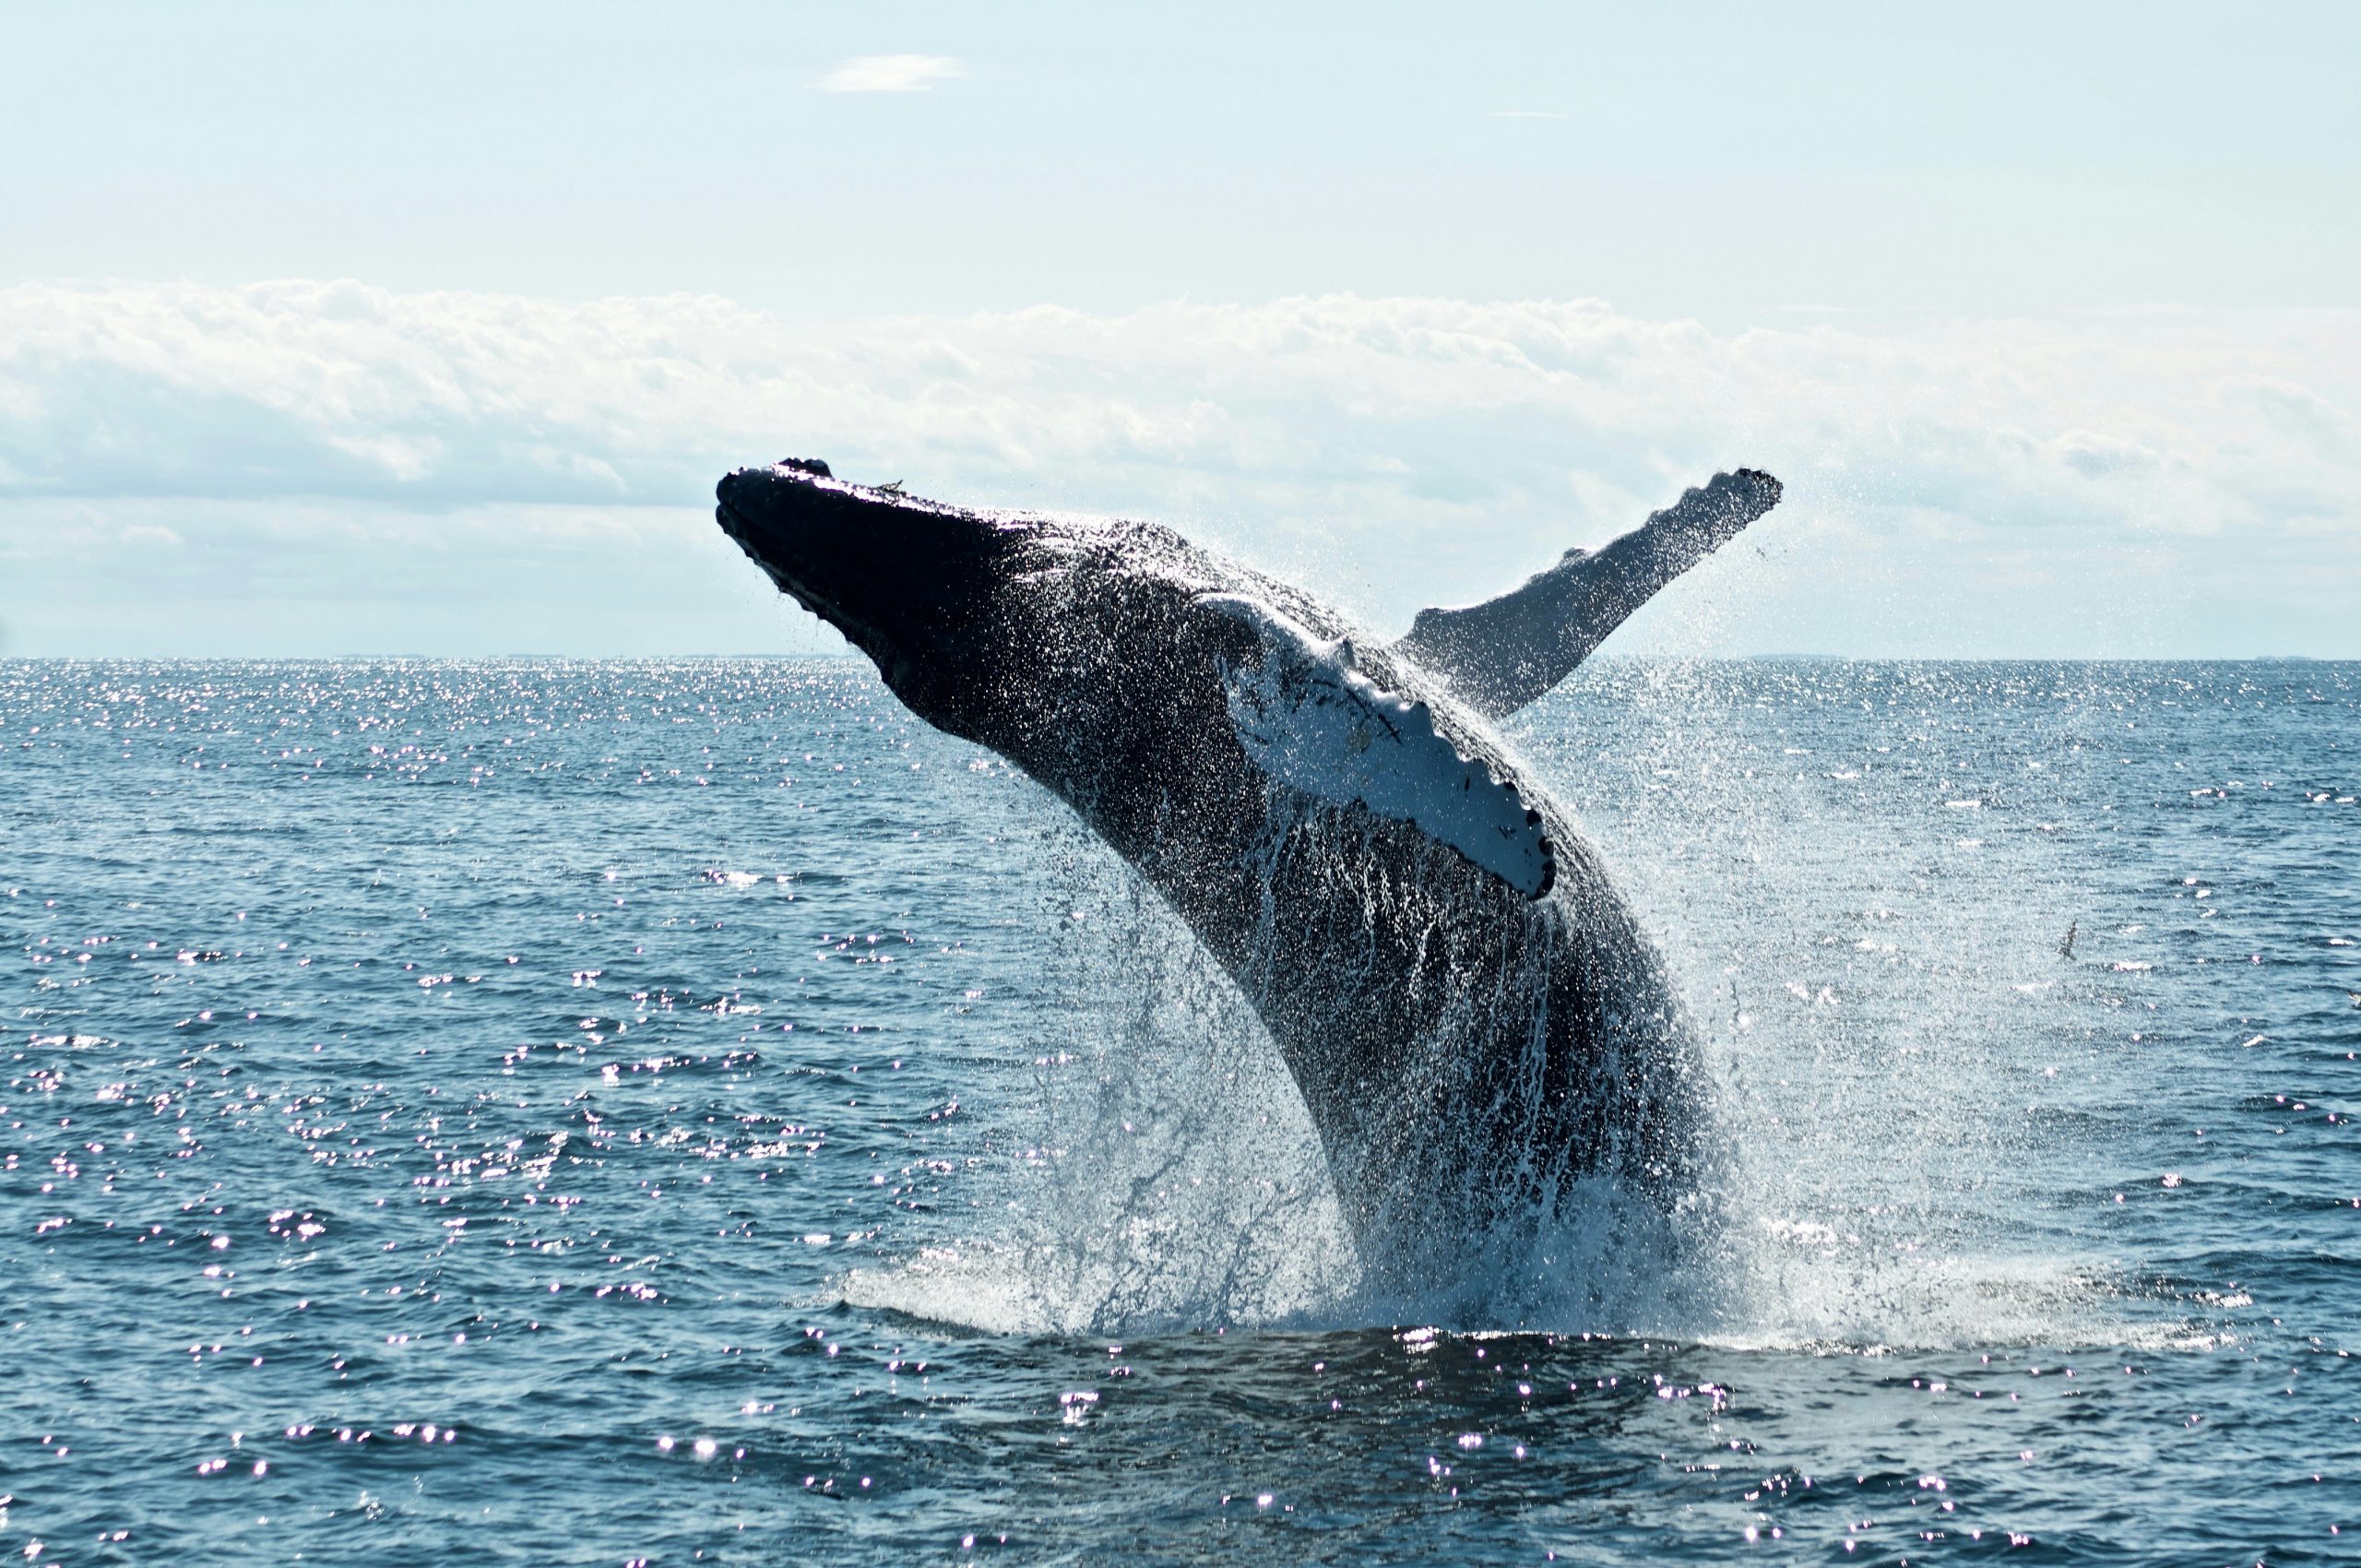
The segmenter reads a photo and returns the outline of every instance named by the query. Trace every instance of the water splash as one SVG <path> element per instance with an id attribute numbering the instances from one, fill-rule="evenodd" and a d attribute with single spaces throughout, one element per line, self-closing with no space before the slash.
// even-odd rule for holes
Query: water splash
<path id="1" fill-rule="evenodd" d="M 1707 732 L 1692 714 L 1744 715 L 1724 669 L 1660 662 L 1608 667 L 1578 683 L 1527 738 L 1606 843 L 1619 879 L 1669 943 L 1691 1008 L 1709 1025 L 1711 1182 L 1672 1214 L 1615 1177 L 1585 1177 L 1539 1220 L 1454 1240 L 1450 1276 L 1382 1289 L 1362 1276 L 1300 1100 L 1252 1012 L 1189 934 L 1121 864 L 1076 826 L 1050 829 L 1059 870 L 1042 978 L 1050 996 L 1021 1098 L 1011 1097 L 974 1232 L 902 1269 L 848 1285 L 851 1299 L 985 1326 L 1094 1334 L 1176 1325 L 1401 1324 L 1638 1334 L 1737 1346 L 1866 1350 L 2120 1337 L 2129 1313 L 2173 1334 L 2180 1319 L 2112 1265 L 2076 1250 L 2045 1198 L 2018 1190 L 2007 1171 L 2084 1110 L 2094 1075 L 2061 1084 L 2056 1063 L 2077 1055 L 2118 970 L 2059 968 L 2052 938 L 2083 897 L 2061 776 L 1949 742 L 1928 689 L 1903 678 L 1869 695 L 1892 710 L 1888 723 L 1861 726 L 1856 673 L 1797 672 L 1791 700 L 1843 713 L 1848 750 L 1826 755 L 1825 737 L 1737 723 Z M 2053 746 L 2058 721 L 2021 674 L 1987 694 L 2002 717 L 2023 706 L 2035 750 Z M 1986 803 L 1987 845 L 1963 849 L 1944 823 L 1965 781 Z M 1911 793 L 1927 795 L 1923 835 L 1857 843 L 1857 816 L 1912 819 Z"/>
<path id="2" fill-rule="evenodd" d="M 1003 1073 L 999 1127 L 974 1200 L 978 1230 L 899 1269 L 847 1281 L 847 1299 L 983 1327 L 1081 1334 L 1222 1324 L 1302 1322 L 1353 1296 L 1359 1273 L 1315 1134 L 1297 1091 L 1248 1004 L 1186 929 L 1092 836 L 1062 818 L 1044 834 L 1054 897 L 1040 947 L 1042 1009 L 1026 1036 L 1033 1053 Z"/>

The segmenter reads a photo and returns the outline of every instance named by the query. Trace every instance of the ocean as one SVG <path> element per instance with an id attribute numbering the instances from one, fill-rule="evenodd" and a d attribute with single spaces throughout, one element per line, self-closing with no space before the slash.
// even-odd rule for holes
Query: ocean
<path id="1" fill-rule="evenodd" d="M 1713 1244 L 1675 1249 L 1612 1200 L 1416 1298 L 1363 1288 L 1301 1106 L 1250 1015 L 1177 925 L 1056 802 L 999 760 L 911 719 L 859 660 L 0 662 L 0 1554 L 22 1563 L 1534 1562 L 1751 1560 L 2270 1564 L 2361 1561 L 2361 665 L 1602 660 L 1510 724 L 1512 745 L 1586 825 L 1670 960 L 1705 1043 L 1725 1189 Z"/>

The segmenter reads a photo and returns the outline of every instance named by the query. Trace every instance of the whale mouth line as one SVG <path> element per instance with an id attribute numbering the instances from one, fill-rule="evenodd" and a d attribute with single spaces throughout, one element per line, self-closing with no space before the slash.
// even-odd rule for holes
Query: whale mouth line
<path id="1" fill-rule="evenodd" d="M 769 529 L 725 496 L 716 495 L 716 516 L 724 531 L 771 579 L 775 585 L 806 609 L 856 642 L 860 641 L 851 617 L 812 586 L 805 573 L 794 570 L 759 536 Z"/>

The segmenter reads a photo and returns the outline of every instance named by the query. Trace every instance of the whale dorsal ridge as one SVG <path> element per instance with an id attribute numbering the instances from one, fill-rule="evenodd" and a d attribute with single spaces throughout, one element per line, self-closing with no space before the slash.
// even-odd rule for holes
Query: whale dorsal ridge
<path id="1" fill-rule="evenodd" d="M 1769 473 L 1743 469 L 1717 476 L 1596 552 L 1569 551 L 1560 563 L 1502 596 L 1470 607 L 1423 609 L 1393 650 L 1442 679 L 1459 698 L 1489 717 L 1501 717 L 1535 700 L 1558 684 L 1620 624 L 1653 595 L 1776 505 L 1783 487 Z"/>
<path id="2" fill-rule="evenodd" d="M 1555 878 L 1554 856 L 1539 814 L 1528 806 L 1513 783 L 1496 780 L 1485 761 L 1462 756 L 1449 738 L 1438 731 L 1428 705 L 1382 689 L 1352 666 L 1350 643 L 1321 641 L 1297 622 L 1263 602 L 1241 596 L 1216 593 L 1198 601 L 1247 625 L 1260 646 L 1259 662 L 1221 665 L 1229 717 L 1241 748 L 1270 778 L 1313 799 L 1407 823 L 1534 899 L 1546 895 Z"/>

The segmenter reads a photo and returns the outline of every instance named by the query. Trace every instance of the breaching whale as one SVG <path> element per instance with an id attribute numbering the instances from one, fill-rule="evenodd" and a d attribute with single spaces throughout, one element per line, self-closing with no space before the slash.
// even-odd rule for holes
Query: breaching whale
<path id="1" fill-rule="evenodd" d="M 1311 596 L 1149 524 L 965 508 L 836 479 L 822 461 L 793 458 L 723 478 L 717 520 L 777 585 L 868 654 L 896 697 L 934 727 L 1000 754 L 1065 802 L 1158 892 L 1236 983 L 1265 1024 L 1308 1108 L 1367 1272 L 1411 1285 L 1472 1230 L 1548 1211 L 1584 1176 L 1622 1175 L 1669 1205 L 1694 1188 L 1701 1089 L 1693 1036 L 1660 956 L 1571 815 L 1514 762 L 1489 723 L 1548 691 L 1649 596 L 1776 504 L 1779 481 L 1755 469 L 1721 474 L 1595 554 L 1577 551 L 1509 594 L 1472 608 L 1425 610 L 1398 642 L 1367 640 Z"/>

